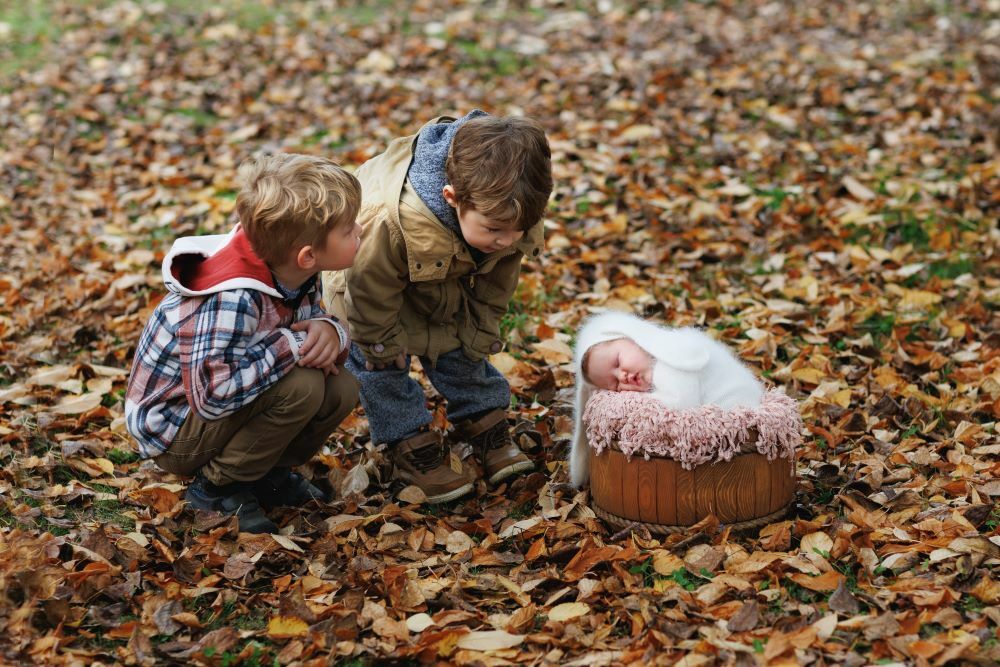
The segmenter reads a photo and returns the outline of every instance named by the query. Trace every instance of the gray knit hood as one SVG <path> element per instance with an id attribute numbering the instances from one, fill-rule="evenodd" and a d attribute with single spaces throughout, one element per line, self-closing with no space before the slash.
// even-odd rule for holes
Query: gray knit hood
<path id="1" fill-rule="evenodd" d="M 442 189 L 448 182 L 445 170 L 445 165 L 455 133 L 466 121 L 489 114 L 477 109 L 459 119 L 449 123 L 439 123 L 427 126 L 419 133 L 412 161 L 409 167 L 407 175 L 411 185 L 420 198 L 439 220 L 464 240 L 455 209 L 443 198 Z"/>

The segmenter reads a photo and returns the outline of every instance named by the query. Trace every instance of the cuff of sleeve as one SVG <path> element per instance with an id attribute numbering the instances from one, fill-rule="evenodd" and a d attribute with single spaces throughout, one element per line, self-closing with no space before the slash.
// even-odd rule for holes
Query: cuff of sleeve
<path id="1" fill-rule="evenodd" d="M 340 346 L 340 353 L 337 358 L 336 363 L 341 364 L 345 363 L 348 355 L 351 343 L 351 339 L 349 331 L 337 320 L 331 317 L 320 317 L 311 319 L 325 322 L 333 326 L 338 335 Z"/>
<path id="2" fill-rule="evenodd" d="M 503 343 L 499 338 L 495 332 L 478 329 L 470 342 L 469 347 L 484 356 L 499 353 L 503 348 Z"/>
<path id="3" fill-rule="evenodd" d="M 367 360 L 376 363 L 384 363 L 395 359 L 403 351 L 404 347 L 391 343 L 387 345 L 382 343 L 377 342 L 369 344 L 358 344 Z"/>
<path id="4" fill-rule="evenodd" d="M 287 340 L 294 358 L 295 362 L 299 362 L 300 354 L 299 350 L 301 346 L 305 341 L 305 333 L 282 328 L 280 330 Z"/>
<path id="5" fill-rule="evenodd" d="M 337 332 L 342 350 L 350 346 L 350 335 L 346 329 L 342 326 L 340 322 L 328 317 L 311 318 L 310 319 L 325 322 L 333 326 Z"/>

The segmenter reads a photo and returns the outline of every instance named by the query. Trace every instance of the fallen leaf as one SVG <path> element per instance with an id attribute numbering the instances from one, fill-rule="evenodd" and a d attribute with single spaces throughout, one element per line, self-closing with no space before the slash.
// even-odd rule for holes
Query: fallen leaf
<path id="1" fill-rule="evenodd" d="M 276 639 L 285 639 L 304 636 L 307 634 L 309 625 L 306 622 L 299 618 L 287 616 L 277 616 L 270 618 L 266 632 L 269 638 Z"/>
<path id="2" fill-rule="evenodd" d="M 524 640 L 524 635 L 516 635 L 500 630 L 491 631 L 474 631 L 459 637 L 457 644 L 458 648 L 476 651 L 492 651 L 506 649 L 521 645 Z"/>
<path id="3" fill-rule="evenodd" d="M 569 602 L 560 604 L 553 608 L 548 613 L 549 620 L 563 622 L 582 616 L 590 612 L 590 605 L 580 602 Z"/>

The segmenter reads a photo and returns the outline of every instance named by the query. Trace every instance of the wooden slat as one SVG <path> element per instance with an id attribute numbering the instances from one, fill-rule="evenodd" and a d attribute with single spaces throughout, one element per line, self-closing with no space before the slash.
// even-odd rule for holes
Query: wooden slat
<path id="1" fill-rule="evenodd" d="M 699 521 L 713 513 L 717 512 L 716 490 L 720 484 L 720 476 L 722 472 L 721 464 L 708 463 L 694 468 L 694 483 L 696 514 L 696 520 Z"/>
<path id="2" fill-rule="evenodd" d="M 769 512 L 774 512 L 788 505 L 791 501 L 794 490 L 794 478 L 791 473 L 790 465 L 788 460 L 783 458 L 778 458 L 769 463 L 771 483 L 771 499 Z"/>
<path id="3" fill-rule="evenodd" d="M 780 457 L 773 462 L 776 473 L 782 481 L 782 492 L 780 508 L 786 506 L 793 502 L 794 498 L 796 482 L 794 475 L 794 469 L 788 460 Z"/>
<path id="4" fill-rule="evenodd" d="M 624 513 L 624 498 L 622 492 L 622 482 L 624 458 L 618 451 L 607 449 L 604 453 L 608 458 L 606 479 L 607 489 L 605 496 L 607 500 L 607 504 L 601 506 L 606 510 L 614 514 L 621 516 L 626 516 Z"/>
<path id="5" fill-rule="evenodd" d="M 753 514 L 750 518 L 760 517 L 770 513 L 771 499 L 771 479 L 772 471 L 771 466 L 766 457 L 758 453 L 752 453 L 747 455 L 751 470 L 754 478 L 753 483 Z"/>
<path id="6" fill-rule="evenodd" d="M 595 454 L 593 449 L 590 449 L 590 494 L 596 504 L 610 511 L 612 505 L 617 504 L 613 497 L 616 491 L 611 478 L 611 452 L 606 449 L 601 454 Z"/>
<path id="7" fill-rule="evenodd" d="M 639 500 L 638 495 L 639 491 L 638 464 L 643 459 L 636 457 L 629 462 L 622 453 L 615 452 L 622 459 L 622 516 L 634 519 L 638 519 L 640 515 L 639 508 Z"/>
<path id="8" fill-rule="evenodd" d="M 676 499 L 677 505 L 677 525 L 692 525 L 697 522 L 697 506 L 695 492 L 695 472 L 692 470 L 685 470 L 678 465 L 676 480 L 677 479 L 676 489 L 677 489 Z"/>
<path id="9" fill-rule="evenodd" d="M 608 464 L 609 458 L 607 450 L 598 456 L 591 447 L 590 452 L 590 474 L 591 496 L 592 500 L 600 507 L 606 507 L 608 502 Z"/>
<path id="10" fill-rule="evenodd" d="M 641 521 L 654 523 L 658 522 L 657 507 L 657 495 L 665 490 L 659 488 L 657 482 L 657 473 L 655 459 L 646 460 L 638 456 L 633 458 L 632 464 L 637 470 L 637 494 L 638 516 Z"/>
<path id="11" fill-rule="evenodd" d="M 664 525 L 678 525 L 676 496 L 677 492 L 677 471 L 681 469 L 679 464 L 674 460 L 662 458 L 657 458 L 652 460 L 656 468 L 657 490 L 657 523 Z"/>
<path id="12" fill-rule="evenodd" d="M 756 508 L 755 504 L 756 488 L 754 476 L 754 469 L 750 461 L 739 456 L 730 461 L 717 464 L 719 469 L 718 486 L 716 490 L 717 508 L 716 513 L 720 521 L 724 523 L 733 523 L 751 518 Z"/>

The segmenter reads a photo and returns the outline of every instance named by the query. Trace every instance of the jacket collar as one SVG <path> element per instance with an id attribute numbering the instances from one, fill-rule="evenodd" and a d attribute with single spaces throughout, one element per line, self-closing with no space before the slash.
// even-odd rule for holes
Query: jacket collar
<path id="1" fill-rule="evenodd" d="M 542 252 L 544 241 L 541 221 L 527 231 L 517 243 L 505 249 L 486 255 L 477 266 L 467 245 L 451 230 L 434 215 L 414 191 L 406 184 L 400 199 L 400 207 L 404 206 L 411 210 L 411 215 L 399 215 L 399 226 L 406 246 L 410 280 L 415 282 L 441 280 L 448 276 L 453 262 L 460 262 L 479 273 L 489 273 L 498 261 L 518 251 L 529 257 L 536 257 Z"/>

